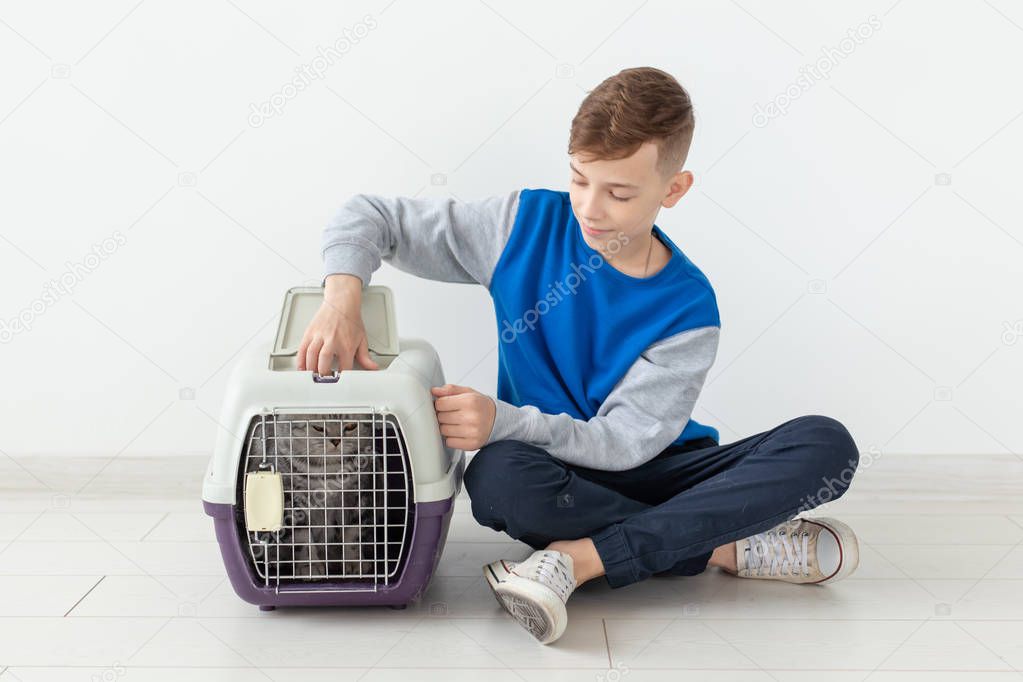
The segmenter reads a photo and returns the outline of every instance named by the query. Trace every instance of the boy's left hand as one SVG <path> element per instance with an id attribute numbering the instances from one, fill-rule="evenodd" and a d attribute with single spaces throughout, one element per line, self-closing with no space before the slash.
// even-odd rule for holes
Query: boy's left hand
<path id="1" fill-rule="evenodd" d="M 446 437 L 446 443 L 448 447 L 464 450 L 476 450 L 486 444 L 493 427 L 496 414 L 496 406 L 493 400 L 488 396 L 468 387 L 450 384 L 430 388 L 435 399 L 434 404 L 440 426 L 441 434 Z"/>

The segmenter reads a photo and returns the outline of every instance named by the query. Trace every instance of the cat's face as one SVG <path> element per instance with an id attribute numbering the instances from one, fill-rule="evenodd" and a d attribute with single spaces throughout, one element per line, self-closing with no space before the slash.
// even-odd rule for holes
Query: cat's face
<path id="1" fill-rule="evenodd" d="M 340 454 L 371 454 L 374 450 L 374 438 L 376 430 L 371 420 L 355 419 L 346 419 L 342 419 L 326 421 L 324 430 L 327 437 L 339 450 Z M 314 428 L 322 428 L 320 424 L 314 424 Z"/>
<path id="2" fill-rule="evenodd" d="M 321 457 L 339 454 L 336 442 L 324 437 L 323 429 L 309 422 L 300 420 L 276 423 L 272 430 L 276 455 L 284 457 Z"/>
<path id="3" fill-rule="evenodd" d="M 277 454 L 283 456 L 304 456 L 319 457 L 337 455 L 372 454 L 374 450 L 374 436 L 375 430 L 371 421 L 345 419 L 343 415 L 329 415 L 324 419 L 296 419 L 280 422 L 268 428 L 268 434 L 274 437 Z"/>

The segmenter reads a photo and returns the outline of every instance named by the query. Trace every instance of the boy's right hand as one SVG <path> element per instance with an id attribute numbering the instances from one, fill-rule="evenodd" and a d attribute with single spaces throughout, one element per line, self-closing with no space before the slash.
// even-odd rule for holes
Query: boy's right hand
<path id="1" fill-rule="evenodd" d="M 307 327 L 297 353 L 297 367 L 298 371 L 313 370 L 322 375 L 331 375 L 333 360 L 337 355 L 339 371 L 353 369 L 353 357 L 364 369 L 377 370 L 380 366 L 370 358 L 367 337 L 361 316 L 361 280 L 355 276 L 338 274 L 327 277 L 323 303 Z"/>

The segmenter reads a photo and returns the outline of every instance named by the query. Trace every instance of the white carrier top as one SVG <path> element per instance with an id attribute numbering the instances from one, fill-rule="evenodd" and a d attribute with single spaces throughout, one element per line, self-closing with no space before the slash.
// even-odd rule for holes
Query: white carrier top
<path id="1" fill-rule="evenodd" d="M 381 367 L 377 370 L 364 370 L 356 360 L 354 369 L 338 372 L 336 360 L 332 365 L 333 375 L 322 377 L 312 371 L 297 371 L 297 349 L 306 328 L 323 301 L 322 287 L 296 287 L 287 291 L 273 344 L 255 344 L 241 353 L 228 378 L 214 451 L 204 479 L 203 499 L 210 503 L 233 504 L 237 503 L 238 469 L 247 449 L 246 436 L 251 420 L 258 415 L 317 413 L 372 413 L 395 416 L 410 459 L 414 503 L 437 501 L 457 495 L 461 485 L 458 463 L 464 462 L 464 451 L 447 447 L 440 432 L 430 388 L 446 383 L 437 351 L 424 339 L 398 337 L 393 296 L 388 286 L 372 285 L 362 289 L 362 315 L 372 359 Z"/>

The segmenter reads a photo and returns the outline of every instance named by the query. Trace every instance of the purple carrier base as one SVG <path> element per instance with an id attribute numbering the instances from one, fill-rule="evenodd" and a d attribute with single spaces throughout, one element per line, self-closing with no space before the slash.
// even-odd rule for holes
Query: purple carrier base
<path id="1" fill-rule="evenodd" d="M 272 610 L 277 606 L 322 606 L 345 605 L 351 606 L 388 605 L 394 608 L 404 608 L 410 603 L 418 600 L 426 590 L 438 563 L 446 540 L 454 504 L 454 497 L 433 502 L 416 503 L 411 542 L 408 546 L 406 559 L 402 572 L 395 581 L 388 584 L 374 583 L 351 581 L 328 581 L 282 585 L 278 587 L 263 586 L 243 553 L 243 544 L 235 517 L 234 505 L 203 502 L 204 511 L 214 519 L 215 532 L 229 578 L 235 591 L 243 600 L 259 606 L 261 610 Z"/>

